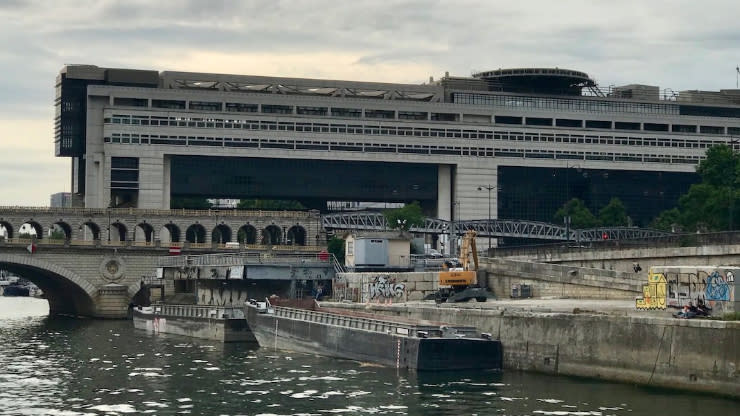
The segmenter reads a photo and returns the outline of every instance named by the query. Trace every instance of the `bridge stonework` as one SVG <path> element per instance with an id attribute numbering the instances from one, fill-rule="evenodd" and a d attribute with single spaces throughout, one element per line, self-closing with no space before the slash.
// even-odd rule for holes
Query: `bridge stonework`
<path id="1" fill-rule="evenodd" d="M 216 243 L 237 242 L 239 229 L 252 229 L 255 234 L 249 244 L 286 244 L 293 235 L 292 243 L 299 245 L 317 245 L 324 242 L 319 212 L 291 211 L 194 210 L 150 210 L 121 208 L 101 209 L 0 207 L 0 227 L 5 227 L 5 232 L 0 231 L 6 238 L 18 238 L 22 224 L 33 228 L 37 236 L 48 236 L 54 226 L 64 232 L 66 239 L 78 240 L 127 241 L 154 243 L 159 240 L 166 242 L 186 242 L 188 229 L 202 228 L 203 232 L 194 243 L 211 243 L 214 232 L 220 227 L 226 231 Z"/>
<path id="2" fill-rule="evenodd" d="M 35 253 L 30 253 L 24 246 L 0 244 L 0 269 L 5 269 L 28 279 L 41 288 L 49 301 L 51 314 L 60 314 L 81 315 L 102 318 L 126 318 L 129 304 L 141 287 L 142 278 L 155 273 L 157 257 L 165 254 L 165 250 L 132 247 L 124 249 L 112 248 L 49 246 L 40 244 Z"/>

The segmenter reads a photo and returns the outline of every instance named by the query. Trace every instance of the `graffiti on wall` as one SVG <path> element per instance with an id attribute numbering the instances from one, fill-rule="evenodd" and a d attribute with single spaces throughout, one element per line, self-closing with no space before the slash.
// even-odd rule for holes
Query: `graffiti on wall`
<path id="1" fill-rule="evenodd" d="M 643 298 L 636 298 L 636 309 L 666 309 L 666 302 L 667 282 L 665 276 L 660 273 L 650 273 L 648 279 L 648 283 L 643 286 Z"/>
<path id="2" fill-rule="evenodd" d="M 370 300 L 391 300 L 402 298 L 404 297 L 406 290 L 406 283 L 396 283 L 396 280 L 387 275 L 379 275 L 374 277 L 372 282 L 369 283 L 368 291 Z"/>
<path id="3" fill-rule="evenodd" d="M 732 271 L 728 271 L 726 274 L 726 278 L 716 271 L 714 271 L 706 278 L 705 299 L 707 301 L 730 301 L 730 282 L 734 282 L 734 275 Z"/>
<path id="4" fill-rule="evenodd" d="M 233 286 L 226 286 L 219 284 L 210 285 L 202 284 L 197 288 L 198 302 L 196 302 L 200 305 L 227 306 L 241 306 L 245 304 L 248 299 L 248 294 L 246 288 Z"/>

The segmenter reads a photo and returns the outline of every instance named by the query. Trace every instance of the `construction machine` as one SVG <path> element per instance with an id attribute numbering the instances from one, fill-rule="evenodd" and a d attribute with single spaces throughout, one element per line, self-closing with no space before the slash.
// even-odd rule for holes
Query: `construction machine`
<path id="1" fill-rule="evenodd" d="M 454 265 L 449 262 L 444 263 L 443 270 L 439 274 L 439 289 L 435 294 L 435 300 L 437 303 L 448 302 L 461 302 L 473 299 L 479 302 L 484 302 L 490 295 L 487 290 L 479 285 L 477 280 L 478 258 L 476 248 L 476 232 L 473 230 L 469 230 L 463 235 L 460 249 L 459 264 Z"/>

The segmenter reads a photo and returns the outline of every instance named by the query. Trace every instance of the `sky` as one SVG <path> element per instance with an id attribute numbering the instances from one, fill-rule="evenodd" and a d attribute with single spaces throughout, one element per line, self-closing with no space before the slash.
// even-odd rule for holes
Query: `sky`
<path id="1" fill-rule="evenodd" d="M 91 64 L 106 67 L 411 83 L 422 83 L 445 74 L 468 76 L 475 71 L 527 66 L 567 68 L 586 72 L 602 86 L 636 83 L 654 85 L 676 91 L 733 89 L 736 84 L 736 67 L 740 61 L 740 1 L 591 0 L 467 1 L 367 1 L 361 0 L 181 1 L 153 2 L 149 0 L 44 1 L 0 0 L 0 206 L 48 206 L 50 194 L 70 190 L 70 158 L 54 158 L 53 130 L 55 77 L 65 64 Z"/>

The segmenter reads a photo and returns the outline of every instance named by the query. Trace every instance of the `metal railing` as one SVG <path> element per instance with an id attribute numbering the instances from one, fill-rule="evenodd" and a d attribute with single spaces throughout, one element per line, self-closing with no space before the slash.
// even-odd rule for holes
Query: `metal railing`
<path id="1" fill-rule="evenodd" d="M 275 211 L 253 210 L 210 210 L 170 209 L 150 209 L 128 208 L 78 208 L 56 207 L 35 207 L 13 206 L 0 206 L 0 212 L 11 212 L 43 214 L 67 214 L 85 216 L 110 215 L 149 216 L 172 216 L 195 217 L 259 217 L 306 218 L 317 216 L 315 212 L 307 211 Z"/>
<path id="2" fill-rule="evenodd" d="M 336 260 L 332 254 L 328 253 L 325 259 L 321 258 L 326 254 L 316 253 L 294 253 L 272 252 L 254 252 L 252 253 L 225 253 L 198 255 L 187 255 L 158 257 L 158 267 L 210 266 L 235 266 L 249 264 L 317 264 L 315 263 L 330 265 Z"/>
<path id="3" fill-rule="evenodd" d="M 243 308 L 239 307 L 227 306 L 193 305 L 161 304 L 152 304 L 151 311 L 156 314 L 172 317 L 203 318 L 228 319 L 244 319 L 245 317 Z M 142 311 L 146 311 L 146 308 L 142 308 Z"/>
<path id="4" fill-rule="evenodd" d="M 740 231 L 726 232 L 668 234 L 643 238 L 625 239 L 613 239 L 578 242 L 573 241 L 550 244 L 542 244 L 492 248 L 488 254 L 492 257 L 515 257 L 524 256 L 551 257 L 570 253 L 608 251 L 612 251 L 616 249 L 645 248 L 697 247 L 716 245 L 740 245 Z"/>
<path id="5" fill-rule="evenodd" d="M 397 323 L 390 321 L 350 316 L 295 308 L 274 306 L 274 312 L 275 316 L 289 319 L 315 323 L 353 328 L 382 333 L 397 334 L 406 334 L 416 336 L 416 326 L 414 325 Z"/>

